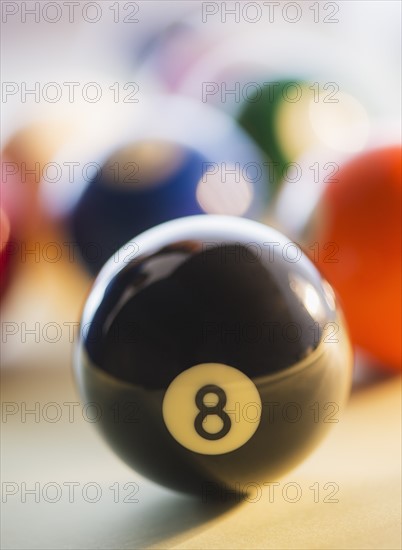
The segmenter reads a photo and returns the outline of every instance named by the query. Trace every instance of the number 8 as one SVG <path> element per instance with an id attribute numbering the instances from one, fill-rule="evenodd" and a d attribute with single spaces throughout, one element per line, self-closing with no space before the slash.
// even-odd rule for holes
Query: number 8
<path id="1" fill-rule="evenodd" d="M 227 400 L 226 394 L 223 389 L 216 385 L 210 384 L 202 387 L 197 393 L 195 398 L 195 402 L 200 412 L 196 417 L 194 423 L 194 427 L 197 433 L 205 439 L 214 441 L 221 439 L 228 434 L 231 428 L 231 421 L 229 415 L 222 409 L 225 407 Z M 223 425 L 220 431 L 215 433 L 211 433 L 206 431 L 203 426 L 204 419 L 210 415 L 216 415 L 222 420 Z M 218 401 L 217 405 L 207 406 L 204 401 L 204 397 L 209 393 L 214 394 L 218 397 Z"/>

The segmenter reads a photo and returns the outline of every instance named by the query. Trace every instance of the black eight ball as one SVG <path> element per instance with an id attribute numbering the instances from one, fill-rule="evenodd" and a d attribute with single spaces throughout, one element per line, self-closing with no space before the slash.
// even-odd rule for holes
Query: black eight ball
<path id="1" fill-rule="evenodd" d="M 102 412 L 98 425 L 106 439 L 122 459 L 140 473 L 167 487 L 202 496 L 213 487 L 224 490 L 241 490 L 251 484 L 273 481 L 298 463 L 314 447 L 337 417 L 349 391 L 351 375 L 352 353 L 342 316 L 331 288 L 297 246 L 275 230 L 253 221 L 223 216 L 194 216 L 165 223 L 135 237 L 137 252 L 126 261 L 122 255 L 118 264 L 112 258 L 98 275 L 83 312 L 81 338 L 77 351 L 75 365 L 77 378 L 84 401 L 96 403 Z"/>

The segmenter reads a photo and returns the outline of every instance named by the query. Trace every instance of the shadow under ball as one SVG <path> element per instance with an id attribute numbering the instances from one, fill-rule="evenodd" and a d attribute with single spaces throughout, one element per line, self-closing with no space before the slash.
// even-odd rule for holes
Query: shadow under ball
<path id="1" fill-rule="evenodd" d="M 167 487 L 199 496 L 215 496 L 227 490 L 244 491 L 248 484 L 274 481 L 306 456 L 338 418 L 350 388 L 352 355 L 347 333 L 332 290 L 297 246 L 275 230 L 252 221 L 223 216 L 196 216 L 165 223 L 134 238 L 139 251 L 129 263 L 109 261 L 98 276 L 84 309 L 82 338 L 77 349 L 75 365 L 77 379 L 84 401 L 96 403 L 100 416 L 97 424 L 106 439 L 119 456 L 140 473 Z"/>

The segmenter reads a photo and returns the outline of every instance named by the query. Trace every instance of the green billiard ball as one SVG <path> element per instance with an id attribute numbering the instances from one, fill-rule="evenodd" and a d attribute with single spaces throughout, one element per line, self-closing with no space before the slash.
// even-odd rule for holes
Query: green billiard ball
<path id="1" fill-rule="evenodd" d="M 239 113 L 238 118 L 239 122 L 271 160 L 270 181 L 270 186 L 276 189 L 286 175 L 287 164 L 299 157 L 312 143 L 314 138 L 309 115 L 309 108 L 315 92 L 314 87 L 303 81 L 295 79 L 268 82 L 257 87 L 255 93 L 246 99 Z"/>

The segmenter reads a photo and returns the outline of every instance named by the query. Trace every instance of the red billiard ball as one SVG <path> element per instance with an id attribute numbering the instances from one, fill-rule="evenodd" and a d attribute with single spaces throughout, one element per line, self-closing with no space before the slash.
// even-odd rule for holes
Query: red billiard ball
<path id="1" fill-rule="evenodd" d="M 369 151 L 359 155 L 344 164 L 325 189 L 301 239 L 307 252 L 311 255 L 324 275 L 334 287 L 341 299 L 354 343 L 370 353 L 388 368 L 401 369 L 402 298 L 401 291 L 401 228 L 402 224 L 401 207 L 402 203 L 401 182 L 401 146 L 395 146 Z"/>

